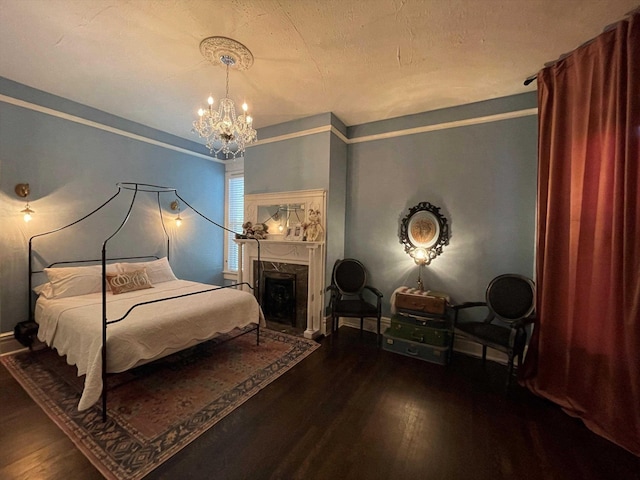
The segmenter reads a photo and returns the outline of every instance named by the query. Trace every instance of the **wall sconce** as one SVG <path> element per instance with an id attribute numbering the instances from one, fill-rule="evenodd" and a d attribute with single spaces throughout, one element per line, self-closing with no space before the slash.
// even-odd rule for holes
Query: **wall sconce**
<path id="1" fill-rule="evenodd" d="M 413 256 L 414 262 L 418 265 L 422 265 L 424 266 L 427 262 L 427 258 L 428 258 L 426 250 L 423 248 L 418 248 L 413 252 Z"/>
<path id="2" fill-rule="evenodd" d="M 26 199 L 26 207 L 19 213 L 22 213 L 24 221 L 28 222 L 32 219 L 32 215 L 36 212 L 31 209 L 28 200 L 28 196 L 30 192 L 30 188 L 28 182 L 23 184 L 17 184 L 15 187 L 15 193 L 20 197 Z"/>
<path id="3" fill-rule="evenodd" d="M 177 209 L 177 217 L 175 218 L 175 222 L 177 227 L 181 227 L 182 221 L 180 214 L 180 206 L 178 200 L 174 200 L 170 205 L 171 210 L 176 211 Z"/>

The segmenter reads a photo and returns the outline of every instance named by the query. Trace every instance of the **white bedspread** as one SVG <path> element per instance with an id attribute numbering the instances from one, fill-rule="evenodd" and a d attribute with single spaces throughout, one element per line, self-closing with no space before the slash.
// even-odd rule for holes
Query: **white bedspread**
<path id="1" fill-rule="evenodd" d="M 260 307 L 252 294 L 230 287 L 214 291 L 137 307 L 123 321 L 107 326 L 107 372 L 123 372 L 139 364 L 168 355 L 211 338 L 218 334 L 253 323 L 265 324 Z M 57 350 L 60 355 L 66 355 L 68 364 L 77 366 L 79 375 L 86 375 L 83 393 L 78 406 L 78 410 L 85 410 L 99 400 L 102 390 L 102 359 L 101 355 L 102 333 L 102 292 L 57 299 L 39 298 L 36 304 L 35 319 L 39 325 L 38 338 Z M 153 288 L 115 295 L 109 292 L 107 296 L 107 320 L 119 319 L 134 304 L 151 300 L 206 290 L 215 286 L 181 280 L 158 283 Z"/>

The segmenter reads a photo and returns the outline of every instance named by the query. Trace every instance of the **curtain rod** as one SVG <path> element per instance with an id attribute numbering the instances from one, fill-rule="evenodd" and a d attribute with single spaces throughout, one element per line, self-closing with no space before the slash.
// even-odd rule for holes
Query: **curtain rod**
<path id="1" fill-rule="evenodd" d="M 628 21 L 629 17 L 633 16 L 635 14 L 640 14 L 640 7 L 638 7 L 633 10 L 629 12 L 625 15 L 623 19 L 608 25 L 603 28 L 602 33 L 604 33 L 615 28 L 620 22 L 624 21 Z M 543 68 L 549 67 L 564 59 L 574 51 L 594 41 L 598 37 L 594 37 L 580 45 L 570 52 L 561 55 L 557 60 L 546 62 Z M 524 86 L 527 86 L 537 79 L 537 74 L 533 74 L 525 79 L 523 83 Z"/>

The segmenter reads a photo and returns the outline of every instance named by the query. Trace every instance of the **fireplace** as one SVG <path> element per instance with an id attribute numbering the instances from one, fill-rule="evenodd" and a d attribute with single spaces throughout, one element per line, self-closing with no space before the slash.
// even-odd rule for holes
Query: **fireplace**
<path id="1" fill-rule="evenodd" d="M 267 321 L 274 321 L 280 323 L 285 323 L 296 327 L 296 283 L 295 274 L 282 273 L 273 271 L 265 271 L 263 274 L 264 279 L 263 298 L 262 304 L 265 317 Z"/>
<path id="2" fill-rule="evenodd" d="M 324 312 L 325 306 L 325 262 L 326 258 L 325 243 L 328 234 L 326 222 L 326 192 L 322 190 L 300 190 L 302 191 L 252 194 L 245 195 L 245 220 L 254 224 L 276 219 L 274 213 L 294 209 L 296 213 L 295 219 L 288 218 L 301 223 L 307 219 L 307 212 L 313 210 L 319 214 L 324 235 L 314 241 L 306 241 L 279 233 L 277 228 L 269 228 L 268 239 L 257 242 L 253 239 L 239 238 L 233 239 L 238 245 L 238 281 L 241 285 L 245 282 L 258 288 L 263 313 L 268 310 L 267 316 L 273 316 L 282 323 L 288 322 L 291 306 L 283 300 L 295 292 L 295 329 L 303 329 L 305 338 L 314 338 L 326 333 Z M 278 272 L 278 278 L 267 281 L 275 283 L 268 288 L 276 291 L 270 293 L 272 305 L 265 306 L 265 279 L 264 272 Z M 272 310 L 284 306 L 288 314 Z M 285 279 L 295 277 L 295 284 L 291 285 L 290 280 Z M 249 287 L 245 285 L 242 290 L 251 291 Z M 279 216 L 280 226 L 285 217 Z M 261 261 L 258 269 L 258 257 Z"/>
<path id="3" fill-rule="evenodd" d="M 307 317 L 308 266 L 278 262 L 271 262 L 263 261 L 260 269 L 261 275 L 260 287 L 261 303 L 266 320 L 289 325 L 301 330 L 306 329 Z M 254 261 L 254 272 L 258 271 L 257 261 Z"/>

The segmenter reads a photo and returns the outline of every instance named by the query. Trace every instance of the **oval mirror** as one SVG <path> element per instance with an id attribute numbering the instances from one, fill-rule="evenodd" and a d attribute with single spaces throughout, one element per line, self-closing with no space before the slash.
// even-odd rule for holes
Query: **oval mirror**
<path id="1" fill-rule="evenodd" d="M 433 205 L 428 202 L 422 202 L 417 205 L 409 209 L 409 213 L 402 219 L 400 229 L 400 243 L 404 244 L 405 252 L 408 254 L 418 263 L 429 264 L 431 260 L 442 253 L 442 247 L 448 244 L 449 238 L 447 219 L 440 212 L 440 208 Z"/>

